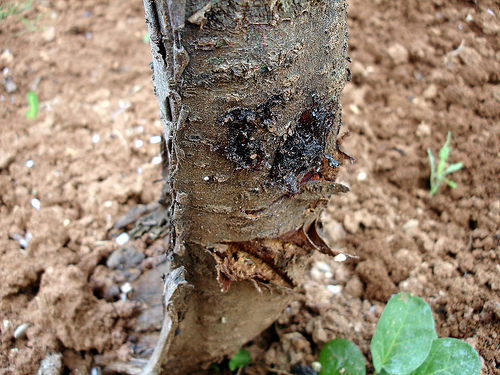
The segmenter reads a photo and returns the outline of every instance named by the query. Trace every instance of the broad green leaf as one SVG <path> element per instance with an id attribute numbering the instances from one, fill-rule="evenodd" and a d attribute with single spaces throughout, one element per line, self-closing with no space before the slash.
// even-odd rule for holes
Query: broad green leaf
<path id="1" fill-rule="evenodd" d="M 414 370 L 423 363 L 431 348 L 432 343 L 437 337 L 434 327 L 434 322 L 431 310 L 428 304 L 420 298 L 412 296 L 408 293 L 399 293 L 388 302 L 377 325 L 371 344 L 371 350 L 374 367 L 378 374 L 383 369 L 390 374 L 406 374 Z"/>
<path id="2" fill-rule="evenodd" d="M 414 371 L 408 375 L 479 375 L 481 368 L 481 362 L 475 349 L 465 342 L 454 338 L 442 338 L 434 341 L 429 355 L 424 362 Z"/>
<path id="3" fill-rule="evenodd" d="M 319 362 L 321 363 L 322 367 L 320 375 L 365 375 L 366 371 L 365 367 L 364 358 L 361 352 L 354 343 L 346 339 L 338 338 L 327 343 L 322 349 L 319 355 Z"/>
<path id="4" fill-rule="evenodd" d="M 444 172 L 444 174 L 449 174 L 459 170 L 463 168 L 463 163 L 459 162 L 461 163 L 455 163 L 448 166 Z"/>
<path id="5" fill-rule="evenodd" d="M 244 349 L 240 349 L 237 353 L 233 355 L 233 356 L 229 362 L 228 366 L 231 371 L 233 371 L 249 364 L 251 360 L 251 356 L 249 352 L 248 351 Z"/>

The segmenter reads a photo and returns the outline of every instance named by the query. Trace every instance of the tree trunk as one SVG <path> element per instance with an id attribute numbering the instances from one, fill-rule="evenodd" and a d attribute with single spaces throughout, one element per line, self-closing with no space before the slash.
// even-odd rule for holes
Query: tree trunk
<path id="1" fill-rule="evenodd" d="M 319 211 L 331 194 L 346 191 L 345 187 L 334 182 L 339 168 L 349 157 L 340 151 L 337 137 L 341 123 L 341 95 L 348 73 L 346 66 L 347 29 L 346 24 L 346 2 L 341 0 L 144 0 L 153 57 L 153 83 L 160 107 L 160 116 L 164 127 L 163 172 L 165 183 L 162 201 L 171 230 L 170 241 L 174 266 L 184 266 L 189 287 L 182 287 L 172 302 L 173 332 L 156 366 L 160 373 L 187 374 L 233 353 L 273 322 L 290 300 L 294 282 L 308 256 L 315 250 L 331 253 L 322 240 L 317 219 Z"/>

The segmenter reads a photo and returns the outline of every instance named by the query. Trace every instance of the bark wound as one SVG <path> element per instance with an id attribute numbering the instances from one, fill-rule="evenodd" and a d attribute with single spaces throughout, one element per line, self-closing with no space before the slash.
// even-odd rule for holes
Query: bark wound
<path id="1" fill-rule="evenodd" d="M 313 105 L 301 113 L 299 117 L 293 134 L 290 136 L 285 135 L 284 141 L 278 150 L 271 171 L 271 178 L 286 185 L 290 194 L 297 194 L 301 185 L 308 181 L 313 175 L 318 173 L 322 170 L 331 169 L 336 169 L 340 166 L 340 162 L 329 155 L 325 155 L 325 149 L 332 127 L 338 120 L 341 115 L 341 111 L 338 101 L 333 101 L 324 106 L 319 101 L 313 100 Z"/>
<path id="2" fill-rule="evenodd" d="M 276 132 L 278 117 L 271 109 L 278 105 L 286 106 L 282 94 L 272 97 L 263 104 L 254 109 L 244 108 L 235 108 L 218 118 L 218 122 L 227 128 L 227 142 L 224 148 L 226 158 L 236 163 L 236 169 L 258 170 L 269 169 L 269 181 L 279 183 L 285 186 L 290 195 L 296 195 L 300 192 L 300 188 L 310 181 L 335 181 L 339 167 L 346 162 L 353 159 L 340 150 L 340 145 L 345 136 L 341 137 L 333 147 L 328 147 L 328 139 L 334 125 L 340 121 L 341 115 L 341 109 L 338 101 L 333 100 L 325 105 L 318 100 L 313 98 L 313 104 L 297 117 L 295 128 L 289 132 L 286 128 Z"/>
<path id="3" fill-rule="evenodd" d="M 273 114 L 272 108 L 284 101 L 282 95 L 277 95 L 272 97 L 263 104 L 254 109 L 240 108 L 233 109 L 219 118 L 219 122 L 227 127 L 227 144 L 224 150 L 226 157 L 230 160 L 236 163 L 237 169 L 245 169 L 258 170 L 264 167 L 270 168 L 269 159 L 271 155 L 267 152 L 266 147 L 268 132 L 266 128 L 270 128 L 276 121 L 276 115 Z"/>
<path id="4" fill-rule="evenodd" d="M 320 204 L 324 205 L 332 194 L 345 193 L 349 188 L 335 182 L 340 166 L 353 159 L 341 150 L 340 145 L 348 134 L 346 132 L 334 142 L 328 142 L 330 134 L 340 121 L 341 109 L 338 101 L 332 100 L 327 105 L 314 98 L 311 105 L 296 116 L 295 127 L 288 130 L 282 123 L 279 131 L 279 116 L 272 111 L 278 104 L 286 109 L 286 102 L 281 94 L 271 98 L 254 109 L 244 108 L 234 108 L 218 118 L 218 122 L 227 128 L 227 142 L 223 150 L 226 158 L 234 162 L 237 169 L 244 169 L 249 171 L 268 170 L 268 180 L 262 183 L 277 183 L 286 187 L 288 199 L 295 199 L 307 202 L 305 209 L 313 213 Z M 291 289 L 295 286 L 293 276 L 287 270 L 294 269 L 289 265 L 301 263 L 299 258 L 310 255 L 314 249 L 330 255 L 337 255 L 323 242 L 319 221 L 313 220 L 279 238 L 258 238 L 248 241 L 224 243 L 210 250 L 217 263 L 218 280 L 223 291 L 227 291 L 231 284 L 236 281 L 251 280 L 258 288 L 258 284 L 270 284 Z M 272 210 L 265 208 L 266 214 L 272 215 Z"/>

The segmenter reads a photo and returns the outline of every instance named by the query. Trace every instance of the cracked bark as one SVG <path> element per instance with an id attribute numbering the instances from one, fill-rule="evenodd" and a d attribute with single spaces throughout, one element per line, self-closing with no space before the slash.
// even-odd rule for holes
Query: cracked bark
<path id="1" fill-rule="evenodd" d="M 160 106 L 160 117 L 164 127 L 163 164 L 164 187 L 161 202 L 170 225 L 170 247 L 175 266 L 184 266 L 186 280 L 193 288 L 180 288 L 166 314 L 174 315 L 168 353 L 165 347 L 155 366 L 157 373 L 188 374 L 233 353 L 273 322 L 290 300 L 295 281 L 313 250 L 332 253 L 321 239 L 320 223 L 316 219 L 330 195 L 348 190 L 335 182 L 339 167 L 351 159 L 339 149 L 342 138 L 337 138 L 341 122 L 341 93 L 348 75 L 346 50 L 347 46 L 346 1 L 340 0 L 144 0 L 147 27 L 150 33 L 154 89 Z"/>

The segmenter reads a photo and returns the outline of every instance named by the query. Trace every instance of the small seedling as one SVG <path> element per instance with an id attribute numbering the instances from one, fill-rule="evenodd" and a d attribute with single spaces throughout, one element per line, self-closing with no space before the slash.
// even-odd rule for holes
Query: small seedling
<path id="1" fill-rule="evenodd" d="M 480 375 L 481 363 L 475 349 L 465 342 L 452 338 L 438 338 L 434 326 L 434 322 L 431 310 L 428 304 L 420 298 L 412 296 L 408 293 L 399 293 L 390 300 L 386 306 L 378 323 L 370 346 L 375 373 L 381 375 Z M 320 352 L 319 358 L 322 368 L 319 375 L 365 375 L 366 371 L 363 356 L 354 343 L 346 339 L 338 338 L 327 343 Z"/>
<path id="2" fill-rule="evenodd" d="M 0 6 L 0 20 L 4 19 L 14 14 L 19 14 L 28 9 L 29 9 L 33 2 L 33 0 L 30 0 L 23 3 L 20 2 L 8 1 L 4 4 Z"/>
<path id="3" fill-rule="evenodd" d="M 446 167 L 448 158 L 451 151 L 450 145 L 451 136 L 451 132 L 449 132 L 445 143 L 441 149 L 439 153 L 439 162 L 436 169 L 435 159 L 431 149 L 429 147 L 427 150 L 431 168 L 430 181 L 430 197 L 434 196 L 437 192 L 440 186 L 443 181 L 447 183 L 451 188 L 455 188 L 457 186 L 455 182 L 450 180 L 445 176 L 459 170 L 463 167 L 463 163 L 455 163 L 451 164 Z"/>
<path id="4" fill-rule="evenodd" d="M 31 91 L 27 93 L 27 99 L 29 107 L 29 108 L 26 113 L 26 118 L 29 119 L 33 120 L 37 117 L 39 110 L 39 102 L 38 97 L 36 93 L 32 91 Z"/>
<path id="5" fill-rule="evenodd" d="M 241 349 L 236 353 L 235 353 L 229 362 L 228 366 L 230 371 L 233 371 L 238 370 L 248 365 L 251 361 L 251 357 L 250 353 L 246 350 L 245 349 Z"/>
<path id="6" fill-rule="evenodd" d="M 24 30 L 18 32 L 14 32 L 11 36 L 15 38 L 27 32 L 31 32 L 40 30 L 36 23 L 44 16 L 44 13 L 40 13 L 36 14 L 36 8 L 33 6 L 34 0 L 20 1 L 15 1 L 9 0 L 4 4 L 0 6 L 0 24 L 5 19 L 13 15 L 18 21 L 24 25 Z"/>

